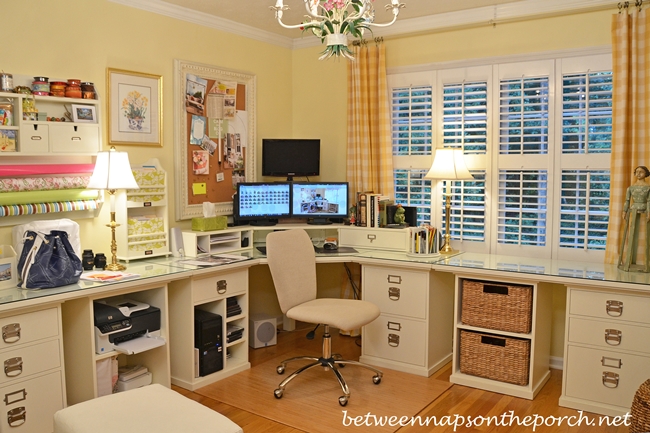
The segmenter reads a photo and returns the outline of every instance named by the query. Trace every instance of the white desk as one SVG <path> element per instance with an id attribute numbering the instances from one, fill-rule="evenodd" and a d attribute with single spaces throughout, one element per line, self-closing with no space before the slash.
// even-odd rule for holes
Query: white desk
<path id="1" fill-rule="evenodd" d="M 548 341 L 539 335 L 549 334 L 551 307 L 547 305 L 549 287 L 567 287 L 566 333 L 564 339 L 564 380 L 560 405 L 605 414 L 619 414 L 628 410 L 633 394 L 630 390 L 646 380 L 650 369 L 650 314 L 650 274 L 621 272 L 613 265 L 561 262 L 465 253 L 449 258 L 429 258 L 411 257 L 402 252 L 360 248 L 355 245 L 359 252 L 353 255 L 328 254 L 317 257 L 317 263 L 355 262 L 362 266 L 363 297 L 378 303 L 383 313 L 379 320 L 364 329 L 362 360 L 378 365 L 427 376 L 453 359 L 453 382 L 532 398 L 545 382 L 548 370 Z M 158 306 L 162 313 L 161 333 L 170 343 L 159 348 L 128 358 L 129 363 L 145 362 L 153 373 L 154 382 L 169 386 L 172 382 L 193 389 L 249 367 L 247 337 L 231 347 L 235 355 L 223 371 L 205 378 L 194 378 L 191 338 L 193 307 L 200 305 L 216 312 L 225 312 L 225 298 L 237 295 L 243 310 L 242 314 L 230 319 L 247 327 L 249 295 L 248 272 L 265 263 L 264 257 L 250 245 L 238 252 L 251 259 L 233 264 L 207 268 L 179 266 L 176 259 L 155 259 L 130 262 L 127 271 L 140 274 L 142 278 L 109 284 L 84 282 L 60 288 L 32 291 L 13 288 L 0 291 L 0 325 L 24 323 L 23 338 L 27 339 L 28 330 L 48 328 L 54 331 L 37 338 L 41 352 L 39 358 L 56 358 L 57 362 L 31 374 L 26 366 L 24 376 L 8 377 L 0 384 L 0 393 L 16 390 L 33 380 L 48 378 L 49 382 L 37 381 L 27 398 L 6 408 L 25 405 L 33 416 L 47 416 L 47 411 L 96 397 L 96 362 L 116 354 L 95 355 L 94 347 L 92 301 L 123 294 Z M 535 309 L 536 323 L 529 337 L 534 343 L 532 382 L 524 387 L 508 386 L 485 379 L 463 375 L 458 368 L 458 347 L 452 350 L 458 331 L 463 328 L 458 312 L 459 298 L 458 282 L 463 278 L 533 284 L 541 296 Z M 21 356 L 21 350 L 34 345 L 23 340 L 23 344 L 0 344 L 0 362 L 10 357 Z M 28 397 L 44 392 L 56 403 L 38 411 Z M 604 336 L 604 328 L 623 332 L 625 344 L 612 345 Z M 392 286 L 391 278 L 404 281 L 398 302 L 386 298 Z M 606 314 L 606 301 L 621 302 L 623 314 Z M 226 279 L 229 292 L 217 293 L 212 285 Z M 33 314 L 45 314 L 54 318 L 54 323 L 34 321 Z M 395 335 L 399 335 L 400 347 L 394 348 Z M 635 309 L 644 308 L 644 314 L 635 313 Z"/>

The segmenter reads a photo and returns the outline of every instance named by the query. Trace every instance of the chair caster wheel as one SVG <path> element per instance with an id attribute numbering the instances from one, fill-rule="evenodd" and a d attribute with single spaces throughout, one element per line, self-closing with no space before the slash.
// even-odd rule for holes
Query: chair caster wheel
<path id="1" fill-rule="evenodd" d="M 278 399 L 282 398 L 283 394 L 283 390 L 281 389 L 277 389 L 275 390 L 274 391 L 274 395 L 276 399 Z"/>
<path id="2" fill-rule="evenodd" d="M 280 375 L 284 373 L 285 369 L 285 367 L 283 366 L 279 366 L 276 368 L 277 374 L 281 374 Z"/>
<path id="3" fill-rule="evenodd" d="M 346 406 L 348 402 L 348 397 L 344 396 L 342 396 L 338 399 L 340 406 Z"/>
<path id="4" fill-rule="evenodd" d="M 377 385 L 381 383 L 382 378 L 380 376 L 376 375 L 372 378 L 374 384 Z"/>

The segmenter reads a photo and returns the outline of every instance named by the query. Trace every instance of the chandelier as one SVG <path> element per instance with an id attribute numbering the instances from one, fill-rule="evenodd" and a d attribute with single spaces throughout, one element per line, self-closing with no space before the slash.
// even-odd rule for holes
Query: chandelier
<path id="1" fill-rule="evenodd" d="M 370 27 L 386 27 L 392 25 L 396 20 L 401 8 L 406 6 L 397 0 L 391 0 L 391 4 L 385 6 L 386 11 L 392 11 L 392 19 L 388 22 L 379 24 L 374 22 L 375 16 L 375 10 L 372 4 L 373 0 L 303 0 L 307 13 L 303 22 L 295 25 L 287 25 L 282 22 L 283 12 L 289 9 L 281 0 L 276 0 L 275 6 L 269 6 L 275 12 L 275 16 L 281 26 L 290 29 L 300 28 L 304 31 L 310 31 L 326 45 L 326 49 L 321 54 L 319 61 L 331 57 L 338 57 L 342 56 L 352 60 L 354 59 L 352 51 L 347 47 L 347 34 L 357 38 L 362 38 L 365 30 L 372 31 Z"/>

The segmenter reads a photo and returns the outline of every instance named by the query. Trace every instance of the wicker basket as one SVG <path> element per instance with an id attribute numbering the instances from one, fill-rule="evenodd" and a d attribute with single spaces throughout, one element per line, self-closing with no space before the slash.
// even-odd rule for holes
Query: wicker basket
<path id="1" fill-rule="evenodd" d="M 530 333 L 532 317 L 532 286 L 525 286 L 489 283 L 481 281 L 469 280 L 462 280 L 462 306 L 461 319 L 462 323 L 471 326 L 518 333 Z"/>
<path id="2" fill-rule="evenodd" d="M 460 369 L 461 373 L 524 386 L 528 384 L 529 378 L 530 344 L 530 340 L 514 338 L 461 330 L 460 335 Z"/>
<path id="3" fill-rule="evenodd" d="M 650 379 L 647 379 L 637 390 L 634 397 L 631 408 L 631 421 L 629 429 L 629 433 L 635 433 L 650 432 Z"/>

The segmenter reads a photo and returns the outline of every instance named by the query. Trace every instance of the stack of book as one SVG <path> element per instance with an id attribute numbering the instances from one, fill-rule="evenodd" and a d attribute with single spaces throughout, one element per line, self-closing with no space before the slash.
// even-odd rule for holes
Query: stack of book
<path id="1" fill-rule="evenodd" d="M 230 297 L 228 298 L 227 299 L 227 308 L 226 317 L 230 317 L 238 315 L 242 313 L 242 308 L 238 304 L 237 298 L 235 297 Z"/>
<path id="2" fill-rule="evenodd" d="M 227 337 L 226 339 L 227 343 L 231 343 L 240 339 L 243 337 L 244 328 L 233 324 L 227 324 Z"/>
<path id="3" fill-rule="evenodd" d="M 357 194 L 357 212 L 356 225 L 364 227 L 385 227 L 388 223 L 386 215 L 386 206 L 394 204 L 390 197 L 380 194 L 369 192 L 362 192 Z"/>

